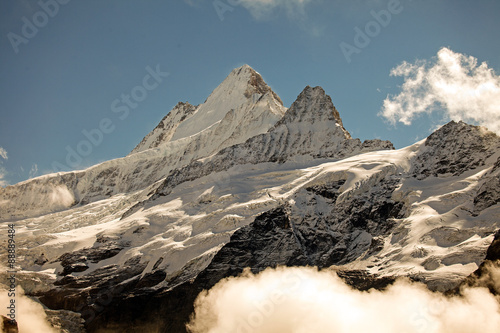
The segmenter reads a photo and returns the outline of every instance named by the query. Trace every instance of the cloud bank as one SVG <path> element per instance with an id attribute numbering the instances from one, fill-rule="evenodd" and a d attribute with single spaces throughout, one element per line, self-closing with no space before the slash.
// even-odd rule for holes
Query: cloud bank
<path id="1" fill-rule="evenodd" d="M 404 80 L 400 93 L 394 96 L 388 95 L 384 102 L 382 109 L 379 115 L 387 119 L 392 123 L 400 122 L 409 126 L 415 118 L 422 114 L 430 114 L 434 112 L 441 112 L 445 120 L 459 120 L 484 126 L 500 135 L 500 77 L 485 62 L 478 64 L 476 57 L 454 52 L 448 48 L 442 48 L 432 60 L 420 60 L 413 63 L 404 62 L 391 70 L 391 76 L 402 76 Z"/>
<path id="2" fill-rule="evenodd" d="M 496 332 L 500 326 L 500 308 L 498 300 L 484 288 L 469 288 L 464 290 L 462 297 L 446 297 L 439 293 L 430 292 L 424 285 L 401 280 L 384 291 L 376 291 L 362 292 L 352 289 L 332 272 L 303 268 L 288 268 L 268 269 L 256 275 L 246 271 L 241 277 L 224 279 L 211 289 L 200 294 L 195 303 L 195 315 L 188 326 L 189 332 L 198 333 L 271 333 L 280 332 L 301 333 L 354 332 L 415 333 L 419 332 L 434 333 L 468 333 L 479 332 L 483 333 Z"/>

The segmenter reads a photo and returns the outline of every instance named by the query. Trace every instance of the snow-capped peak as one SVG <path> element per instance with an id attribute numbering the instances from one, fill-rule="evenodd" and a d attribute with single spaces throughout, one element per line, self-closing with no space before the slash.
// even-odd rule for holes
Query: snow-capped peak
<path id="1" fill-rule="evenodd" d="M 190 137 L 194 138 L 212 132 L 215 128 L 219 128 L 219 134 L 227 136 L 222 140 L 211 140 L 219 145 L 231 136 L 233 143 L 243 142 L 250 137 L 256 134 L 265 132 L 270 127 L 283 115 L 286 109 L 278 95 L 265 83 L 260 74 L 247 65 L 233 70 L 227 77 L 211 94 L 204 103 L 197 106 L 181 102 L 176 105 L 160 122 L 157 127 L 146 136 L 133 150 L 131 154 L 162 146 L 169 142 L 181 140 L 185 142 Z M 240 131 L 236 134 L 226 129 L 224 133 L 220 132 L 220 127 L 227 127 L 228 122 L 232 122 L 232 128 L 240 127 Z M 251 121 L 253 125 L 248 126 L 244 128 L 246 121 Z"/>
<path id="2" fill-rule="evenodd" d="M 249 66 L 245 65 L 232 71 L 222 83 L 215 89 L 204 103 L 198 107 L 194 114 L 179 125 L 171 140 L 173 141 L 194 135 L 212 126 L 223 119 L 229 111 L 234 110 L 245 109 L 259 102 L 264 96 L 268 95 L 268 100 L 272 100 L 273 104 L 278 104 L 270 110 L 277 115 L 282 115 L 283 109 L 283 103 L 279 98 L 263 80 L 259 73 L 258 73 Z"/>

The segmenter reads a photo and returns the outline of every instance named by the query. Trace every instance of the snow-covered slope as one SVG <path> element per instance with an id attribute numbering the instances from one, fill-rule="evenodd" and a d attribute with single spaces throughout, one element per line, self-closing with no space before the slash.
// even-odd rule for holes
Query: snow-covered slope
<path id="1" fill-rule="evenodd" d="M 455 287 L 481 263 L 500 223 L 500 138 L 483 128 L 455 122 L 448 123 L 424 140 L 395 151 L 390 142 L 378 140 L 361 141 L 351 138 L 329 96 L 319 87 L 306 87 L 287 111 L 280 100 L 251 68 L 244 66 L 233 71 L 202 105 L 178 104 L 129 156 L 101 164 L 83 171 L 41 177 L 2 190 L 0 197 L 1 221 L 15 221 L 18 262 L 21 269 L 17 276 L 19 283 L 29 295 L 37 295 L 48 308 L 73 310 L 83 314 L 88 332 L 135 332 L 156 331 L 181 332 L 192 310 L 192 303 L 200 291 L 211 287 L 222 278 L 239 274 L 246 266 L 255 272 L 277 265 L 311 265 L 385 277 L 406 276 L 426 282 L 432 289 L 447 290 Z M 6 262 L 6 246 L 0 249 L 0 262 Z M 7 225 L 2 223 L 0 232 L 6 234 Z"/>
<path id="2" fill-rule="evenodd" d="M 81 205 L 107 198 L 117 194 L 143 190 L 168 175 L 170 171 L 188 164 L 193 161 L 213 154 L 226 147 L 243 142 L 249 138 L 266 131 L 282 117 L 286 109 L 277 95 L 270 89 L 257 72 L 246 65 L 233 71 L 210 96 L 205 103 L 196 108 L 186 103 L 179 103 L 141 143 L 126 157 L 102 163 L 85 170 L 47 175 L 15 185 L 0 189 L 0 221 L 34 216 L 69 208 L 76 204 Z M 190 135 L 181 135 L 189 131 Z"/>
<path id="3" fill-rule="evenodd" d="M 160 122 L 132 151 L 131 154 L 160 146 L 163 143 L 169 142 L 174 134 L 177 128 L 185 119 L 193 114 L 197 108 L 188 103 L 179 102 Z"/>

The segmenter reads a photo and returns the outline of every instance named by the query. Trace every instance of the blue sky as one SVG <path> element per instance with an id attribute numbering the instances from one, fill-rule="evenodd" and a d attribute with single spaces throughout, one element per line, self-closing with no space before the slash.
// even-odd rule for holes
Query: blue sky
<path id="1" fill-rule="evenodd" d="M 179 0 L 173 1 L 85 0 L 7 0 L 0 3 L 0 89 L 0 185 L 12 184 L 39 175 L 54 171 L 54 165 L 78 169 L 128 154 L 178 101 L 188 101 L 193 104 L 201 104 L 231 70 L 246 63 L 259 72 L 288 107 L 306 85 L 321 85 L 332 98 L 348 131 L 355 137 L 363 139 L 378 138 L 391 140 L 398 149 L 425 137 L 440 124 L 450 119 L 471 117 L 469 113 L 452 101 L 480 111 L 469 120 L 480 124 L 500 114 L 495 104 L 480 102 L 498 97 L 498 75 L 500 68 L 500 46 L 498 42 L 500 0 L 349 0 Z M 446 90 L 458 96 L 470 96 L 462 90 L 474 89 L 476 100 L 458 100 L 448 93 L 422 109 L 422 93 L 439 92 L 444 78 L 451 81 L 449 73 L 454 61 L 468 70 L 453 78 L 459 85 L 446 82 Z M 92 130 L 101 127 L 103 136 L 94 136 L 94 142 L 81 161 L 66 162 L 68 148 L 75 150 Z M 126 113 L 115 112 L 117 107 L 125 105 L 121 98 L 132 93 L 137 97 Z M 426 78 L 416 79 L 419 68 Z M 156 79 L 149 72 L 162 72 Z M 405 62 L 398 71 L 390 71 Z"/>

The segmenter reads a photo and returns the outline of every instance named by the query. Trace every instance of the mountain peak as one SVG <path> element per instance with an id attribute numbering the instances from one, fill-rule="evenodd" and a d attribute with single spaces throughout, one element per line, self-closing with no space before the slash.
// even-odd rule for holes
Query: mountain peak
<path id="1" fill-rule="evenodd" d="M 271 89 L 263 79 L 261 75 L 250 66 L 246 64 L 233 70 L 223 83 L 221 85 L 226 81 L 231 82 L 235 78 L 241 78 L 243 82 L 247 82 L 247 88 L 244 93 L 245 98 L 251 98 L 253 94 L 265 95 L 267 93 L 271 93 L 276 100 L 283 106 L 283 103 L 279 96 Z"/>
<path id="2" fill-rule="evenodd" d="M 460 133 L 469 133 L 467 134 L 479 137 L 492 138 L 497 136 L 496 134 L 481 126 L 477 126 L 468 124 L 460 120 L 457 122 L 452 120 L 438 129 L 429 136 L 426 141 L 426 145 L 431 145 L 439 138 L 447 137 L 451 135 L 453 137 Z"/>
<path id="3" fill-rule="evenodd" d="M 281 100 L 264 81 L 259 73 L 254 70 L 248 65 L 234 69 L 214 91 L 210 95 L 204 103 L 200 105 L 192 115 L 180 124 L 172 138 L 172 141 L 191 136 L 201 132 L 219 122 L 223 120 L 230 111 L 247 112 L 260 103 L 267 103 L 269 112 L 281 117 L 284 112 L 283 104 Z"/>
<path id="4" fill-rule="evenodd" d="M 233 70 L 211 94 L 203 104 L 195 106 L 188 103 L 180 102 L 163 118 L 155 129 L 147 135 L 131 153 L 135 153 L 160 146 L 168 142 L 194 136 L 217 124 L 222 125 L 222 122 L 232 119 L 237 122 L 241 122 L 244 115 L 234 117 L 234 112 L 243 113 L 254 112 L 253 116 L 258 117 L 254 109 L 259 103 L 262 107 L 258 110 L 268 110 L 270 117 L 264 117 L 271 122 L 261 126 L 262 130 L 250 133 L 256 134 L 266 130 L 276 122 L 284 113 L 286 109 L 278 95 L 266 84 L 261 75 L 247 64 Z M 249 138 L 243 135 L 244 140 Z"/>
<path id="5" fill-rule="evenodd" d="M 466 146 L 477 150 L 484 151 L 486 147 L 498 142 L 500 138 L 494 133 L 481 126 L 470 125 L 462 121 L 451 121 L 444 125 L 427 137 L 424 145 L 440 149 L 446 147 L 454 150 Z"/>
<path id="6" fill-rule="evenodd" d="M 244 65 L 239 67 L 232 70 L 228 77 L 233 76 L 243 76 L 247 77 L 254 74 L 261 75 L 256 71 L 253 68 L 247 64 Z"/>
<path id="7" fill-rule="evenodd" d="M 351 137 L 343 127 L 342 121 L 339 113 L 336 109 L 329 95 L 328 96 L 321 86 L 312 87 L 308 85 L 303 90 L 281 120 L 276 126 L 286 123 L 301 122 L 311 123 L 314 122 L 335 122 L 345 133 L 347 139 Z"/>
<path id="8" fill-rule="evenodd" d="M 236 68 L 232 70 L 231 74 L 239 75 L 246 72 L 256 72 L 252 67 L 247 64 L 243 64 L 245 65 Z"/>
<path id="9" fill-rule="evenodd" d="M 483 127 L 479 126 L 470 125 L 461 121 L 450 121 L 427 137 L 425 144 L 415 161 L 414 174 L 421 178 L 450 174 L 459 175 L 468 170 L 474 169 L 486 164 L 487 160 L 495 154 L 500 148 L 500 137 Z"/>

